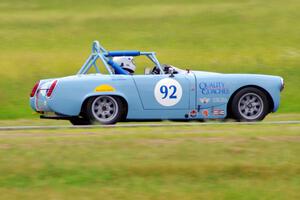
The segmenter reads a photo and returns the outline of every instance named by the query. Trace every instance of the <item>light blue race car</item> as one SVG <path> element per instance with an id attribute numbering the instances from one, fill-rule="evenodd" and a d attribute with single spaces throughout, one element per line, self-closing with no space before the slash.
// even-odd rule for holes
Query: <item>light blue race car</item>
<path id="1" fill-rule="evenodd" d="M 76 125 L 86 125 L 95 123 L 112 124 L 122 121 L 134 121 L 141 120 L 145 121 L 160 120 L 194 120 L 231 118 L 241 121 L 258 121 L 263 119 L 268 113 L 277 111 L 280 101 L 280 93 L 284 87 L 283 78 L 277 76 L 246 74 L 226 74 L 188 70 L 183 70 L 170 65 L 161 65 L 153 52 L 127 51 L 106 51 L 96 40 L 92 47 L 92 53 L 76 75 L 60 78 L 41 80 L 36 83 L 30 95 L 30 104 L 33 110 L 41 114 L 41 118 L 54 119 L 65 119 Z M 144 56 L 154 63 L 154 68 L 146 69 L 144 75 L 133 75 L 126 70 L 118 63 L 113 58 L 128 57 Z M 96 63 L 100 58 L 107 72 L 100 71 Z M 96 73 L 88 74 L 89 70 L 94 67 Z"/>

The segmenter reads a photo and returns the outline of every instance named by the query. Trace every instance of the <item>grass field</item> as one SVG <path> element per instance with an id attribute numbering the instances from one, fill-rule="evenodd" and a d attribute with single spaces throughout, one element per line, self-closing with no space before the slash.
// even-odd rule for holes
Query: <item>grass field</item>
<path id="1" fill-rule="evenodd" d="M 154 0 L 150 2 L 137 0 L 129 1 L 105 1 L 91 0 L 81 1 L 59 0 L 30 0 L 26 1 L 16 0 L 0 1 L 0 119 L 34 118 L 28 104 L 28 95 L 36 80 L 51 77 L 58 77 L 75 74 L 90 52 L 90 45 L 93 40 L 98 39 L 109 49 L 139 49 L 147 51 L 157 51 L 158 56 L 162 63 L 167 63 L 184 68 L 222 72 L 245 73 L 256 73 L 273 74 L 283 76 L 286 81 L 286 89 L 282 96 L 283 101 L 279 113 L 300 112 L 300 95 L 298 87 L 300 83 L 300 22 L 299 17 L 300 2 L 296 0 L 279 1 L 275 0 L 212 0 L 172 0 L 162 1 Z"/>
<path id="2" fill-rule="evenodd" d="M 75 130 L 30 131 L 14 131 L 8 132 L 0 131 L 0 199 L 136 199 L 231 199 L 288 199 L 299 199 L 300 177 L 300 125 L 226 125 L 200 126 L 195 127 L 141 128 L 126 128 Z"/>
<path id="3" fill-rule="evenodd" d="M 70 123 L 63 121 L 38 120 L 38 115 L 32 113 L 28 102 L 29 92 L 37 80 L 52 77 L 58 77 L 75 74 L 90 52 L 91 41 L 97 39 L 108 49 L 137 49 L 145 51 L 156 51 L 161 62 L 171 64 L 183 68 L 231 73 L 258 73 L 278 75 L 284 77 L 287 87 L 282 94 L 282 103 L 278 114 L 273 114 L 267 117 L 265 121 L 300 120 L 300 66 L 300 2 L 296 0 L 183 0 L 150 1 L 136 0 L 117 0 L 113 1 L 95 0 L 76 1 L 72 0 L 11 0 L 0 2 L 0 126 L 27 125 L 64 125 Z M 191 199 L 278 199 L 283 200 L 300 199 L 300 125 L 231 125 L 223 123 L 219 125 L 202 125 L 187 127 L 153 127 L 100 129 L 0 131 L 0 199 L 106 199 L 140 199 L 174 200 Z"/>

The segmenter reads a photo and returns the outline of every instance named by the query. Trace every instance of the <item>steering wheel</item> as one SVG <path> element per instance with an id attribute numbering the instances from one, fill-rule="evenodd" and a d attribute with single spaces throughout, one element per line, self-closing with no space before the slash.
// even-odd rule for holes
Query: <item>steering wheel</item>
<path id="1" fill-rule="evenodd" d="M 155 65 L 151 71 L 151 74 L 157 75 L 160 74 L 160 68 L 156 66 Z"/>

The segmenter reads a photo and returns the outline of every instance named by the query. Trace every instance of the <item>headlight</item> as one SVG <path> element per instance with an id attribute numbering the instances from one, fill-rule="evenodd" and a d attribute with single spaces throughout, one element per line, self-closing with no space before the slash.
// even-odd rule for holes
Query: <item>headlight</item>
<path id="1" fill-rule="evenodd" d="M 281 78 L 281 84 L 280 91 L 283 91 L 284 87 L 285 87 L 284 80 L 285 79 Z"/>

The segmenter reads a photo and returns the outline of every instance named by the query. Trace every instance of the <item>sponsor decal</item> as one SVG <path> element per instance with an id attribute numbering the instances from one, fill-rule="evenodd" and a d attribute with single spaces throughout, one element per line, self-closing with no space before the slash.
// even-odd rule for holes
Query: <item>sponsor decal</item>
<path id="1" fill-rule="evenodd" d="M 173 106 L 177 104 L 181 99 L 182 95 L 182 88 L 180 84 L 177 80 L 169 78 L 164 78 L 157 82 L 154 89 L 154 95 L 157 102 L 163 106 Z"/>
<path id="2" fill-rule="evenodd" d="M 225 115 L 225 111 L 221 109 L 213 109 L 212 112 L 213 115 L 216 116 L 220 116 Z"/>
<path id="3" fill-rule="evenodd" d="M 200 90 L 203 95 L 218 95 L 229 94 L 229 89 L 224 86 L 226 85 L 222 82 L 200 82 L 199 85 Z"/>
<path id="4" fill-rule="evenodd" d="M 197 111 L 200 112 L 201 108 L 201 105 L 198 105 L 197 107 Z"/>
<path id="5" fill-rule="evenodd" d="M 229 100 L 227 98 L 223 97 L 215 97 L 217 98 L 212 98 L 212 102 L 215 103 L 225 103 Z"/>
<path id="6" fill-rule="evenodd" d="M 191 118 L 192 117 L 196 117 L 197 115 L 197 111 L 196 110 L 192 110 L 190 113 Z"/>
<path id="7" fill-rule="evenodd" d="M 112 92 L 116 91 L 115 88 L 109 85 L 105 84 L 101 85 L 100 85 L 95 88 L 95 92 Z"/>
<path id="8" fill-rule="evenodd" d="M 209 103 L 210 99 L 205 97 L 203 98 L 199 98 L 199 100 L 202 104 L 206 104 Z"/>
<path id="9" fill-rule="evenodd" d="M 202 115 L 206 117 L 208 117 L 209 113 L 210 112 L 206 109 L 202 110 Z"/>

